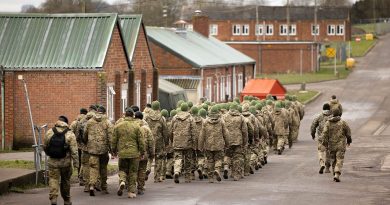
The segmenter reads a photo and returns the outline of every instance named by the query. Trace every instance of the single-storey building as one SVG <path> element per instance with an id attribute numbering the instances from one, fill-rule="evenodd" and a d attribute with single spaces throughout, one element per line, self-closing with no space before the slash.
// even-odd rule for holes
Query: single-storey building
<path id="1" fill-rule="evenodd" d="M 265 99 L 269 93 L 270 94 L 275 98 L 278 99 L 284 99 L 284 97 L 287 92 L 287 91 L 284 87 L 278 80 L 274 79 L 251 79 L 246 85 L 244 89 L 241 94 L 241 101 L 243 100 L 244 96 L 252 96 L 256 97 L 260 99 Z"/>
<path id="2" fill-rule="evenodd" d="M 5 90 L 4 97 L 1 101 L 4 106 L 2 114 L 4 118 L 1 129 L 4 130 L 5 147 L 9 148 L 30 147 L 33 142 L 31 126 L 23 82 L 19 79 L 23 78 L 27 85 L 33 120 L 35 125 L 47 124 L 50 128 L 56 121 L 58 116 L 65 115 L 71 121 L 75 119 L 81 107 L 87 107 L 91 104 L 101 104 L 107 108 L 107 114 L 110 120 L 118 119 L 127 105 L 145 103 L 149 93 L 153 99 L 157 99 L 157 93 L 145 91 L 150 87 L 157 90 L 157 83 L 152 81 L 155 68 L 149 51 L 144 27 L 140 16 L 131 20 L 124 17 L 119 21 L 117 14 L 105 14 L 0 14 L 0 65 L 4 67 L 4 80 L 2 85 Z M 138 75 L 145 70 L 147 75 Z M 140 95 L 136 94 L 135 87 Z M 137 83 L 141 85 L 137 88 Z"/>

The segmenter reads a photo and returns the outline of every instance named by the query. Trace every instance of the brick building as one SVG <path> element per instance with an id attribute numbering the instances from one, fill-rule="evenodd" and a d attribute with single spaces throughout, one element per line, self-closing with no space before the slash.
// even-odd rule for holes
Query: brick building
<path id="1" fill-rule="evenodd" d="M 5 67 L 4 81 L 5 95 L 4 99 L 5 147 L 11 148 L 30 147 L 33 141 L 28 109 L 23 84 L 19 77 L 23 78 L 27 84 L 33 119 L 35 125 L 47 124 L 51 128 L 59 115 L 66 115 L 70 120 L 74 120 L 80 109 L 96 103 L 106 106 L 108 116 L 112 121 L 120 117 L 126 104 L 133 104 L 137 97 L 133 91 L 135 80 L 149 79 L 146 85 L 155 86 L 151 81 L 154 67 L 148 50 L 145 32 L 140 17 L 132 27 L 121 27 L 117 14 L 0 14 L 0 65 Z M 136 37 L 130 39 L 124 39 L 128 28 Z M 146 89 L 140 89 L 142 94 L 140 102 L 146 102 Z M 143 68 L 148 76 L 143 77 L 135 73 L 140 73 Z M 129 43 L 135 44 L 130 48 Z M 138 28 L 132 30 L 133 26 Z M 142 81 L 140 85 L 145 85 Z"/>
<path id="2" fill-rule="evenodd" d="M 205 97 L 212 101 L 220 102 L 236 97 L 243 89 L 247 80 L 254 78 L 254 72 L 255 62 L 256 61 L 216 39 L 208 36 L 208 27 L 202 16 L 195 17 L 194 31 L 188 31 L 183 28 L 184 21 L 178 28 L 166 28 L 148 27 L 147 31 L 156 65 L 159 69 L 160 78 L 165 79 L 176 84 L 185 89 L 189 100 L 194 102 L 198 102 L 200 97 Z"/>
<path id="3" fill-rule="evenodd" d="M 314 7 L 305 7 L 299 6 L 281 7 L 259 6 L 244 6 L 222 11 L 208 10 L 202 12 L 209 17 L 209 35 L 213 36 L 237 49 L 256 60 L 257 64 L 257 72 L 262 73 L 307 71 L 314 71 L 317 65 L 317 43 L 340 41 L 347 41 L 351 39 L 351 24 L 349 10 L 348 8 L 318 8 L 316 13 Z M 317 19 L 315 22 L 315 15 Z"/>

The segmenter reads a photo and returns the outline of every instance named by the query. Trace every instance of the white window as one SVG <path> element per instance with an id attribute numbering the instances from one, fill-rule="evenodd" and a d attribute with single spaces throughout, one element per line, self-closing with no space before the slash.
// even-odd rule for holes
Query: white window
<path id="1" fill-rule="evenodd" d="M 225 101 L 225 95 L 226 93 L 225 88 L 226 90 L 225 84 L 225 80 L 226 82 L 225 76 L 221 76 L 220 79 L 220 99 L 221 101 Z"/>
<path id="2" fill-rule="evenodd" d="M 211 24 L 209 28 L 210 35 L 214 35 L 214 36 L 218 35 L 218 25 L 216 24 Z"/>
<path id="3" fill-rule="evenodd" d="M 189 31 L 193 31 L 193 24 L 187 24 L 186 27 L 187 30 Z"/>
<path id="4" fill-rule="evenodd" d="M 148 93 L 147 96 L 147 103 L 151 104 L 152 102 L 152 97 L 150 93 Z"/>
<path id="5" fill-rule="evenodd" d="M 291 24 L 290 26 L 289 24 L 289 35 L 296 35 L 296 29 L 297 31 L 296 26 L 295 24 Z"/>
<path id="6" fill-rule="evenodd" d="M 227 75 L 226 80 L 227 78 L 226 83 L 226 95 L 229 95 L 229 98 L 231 98 L 231 75 Z"/>
<path id="7" fill-rule="evenodd" d="M 114 95 L 116 94 L 114 90 L 113 86 L 108 86 L 107 89 L 107 115 L 109 119 L 110 120 L 114 120 Z"/>
<path id="8" fill-rule="evenodd" d="M 266 25 L 266 35 L 273 35 L 273 32 L 274 28 L 272 24 L 268 24 L 270 25 Z"/>
<path id="9" fill-rule="evenodd" d="M 212 99 L 212 77 L 208 77 L 206 83 L 206 96 L 209 101 L 213 100 Z"/>
<path id="10" fill-rule="evenodd" d="M 232 31 L 233 35 L 240 35 L 241 33 L 241 25 L 239 24 L 234 24 L 232 28 Z"/>
<path id="11" fill-rule="evenodd" d="M 239 74 L 238 75 L 238 87 L 237 85 L 238 89 L 238 93 L 240 93 L 243 89 L 243 74 L 241 73 Z"/>
<path id="12" fill-rule="evenodd" d="M 121 107 L 122 113 L 125 113 L 125 110 L 128 105 L 127 104 L 127 90 L 123 89 L 121 92 Z"/>
<path id="13" fill-rule="evenodd" d="M 320 32 L 320 27 L 317 23 L 317 25 L 312 24 L 312 34 L 313 36 L 316 35 L 318 36 Z"/>
<path id="14" fill-rule="evenodd" d="M 264 33 L 264 28 L 263 24 L 258 24 L 257 23 L 256 28 L 255 34 L 258 35 L 263 35 Z"/>
<path id="15" fill-rule="evenodd" d="M 139 107 L 141 106 L 141 82 L 142 81 L 138 80 L 134 83 L 136 84 L 135 89 L 136 87 L 136 97 L 135 101 L 136 100 L 135 104 Z"/>
<path id="16" fill-rule="evenodd" d="M 344 25 L 337 25 L 336 28 L 336 35 L 344 35 Z"/>
<path id="17" fill-rule="evenodd" d="M 328 35 L 335 35 L 335 25 L 328 25 L 328 32 L 327 30 Z"/>
<path id="18" fill-rule="evenodd" d="M 286 24 L 282 24 L 281 26 L 280 24 L 280 35 L 287 35 L 287 25 Z"/>
<path id="19" fill-rule="evenodd" d="M 246 24 L 242 26 L 242 35 L 249 35 L 249 24 Z"/>

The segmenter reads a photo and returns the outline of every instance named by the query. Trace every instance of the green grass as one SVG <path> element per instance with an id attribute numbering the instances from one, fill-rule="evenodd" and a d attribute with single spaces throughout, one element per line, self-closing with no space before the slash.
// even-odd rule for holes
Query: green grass
<path id="1" fill-rule="evenodd" d="M 23 152 L 32 152 L 35 150 L 31 148 L 23 148 L 16 150 L 6 148 L 5 150 L 0 150 L 0 153 L 8 153 Z"/>
<path id="2" fill-rule="evenodd" d="M 35 169 L 34 163 L 33 161 L 19 160 L 1 160 L 0 163 L 0 168 L 12 168 L 29 169 Z"/>
<path id="3" fill-rule="evenodd" d="M 321 66 L 320 72 L 316 72 L 304 73 L 301 76 L 299 73 L 279 74 L 272 74 L 258 75 L 257 77 L 261 78 L 278 79 L 281 83 L 285 85 L 290 84 L 297 84 L 305 82 L 306 83 L 310 83 L 326 81 L 332 80 L 343 79 L 345 79 L 349 74 L 351 72 L 345 69 L 345 65 L 341 65 L 337 66 L 337 70 L 339 74 L 338 76 L 334 75 L 334 73 L 333 66 L 329 65 L 330 66 Z"/>
<path id="4" fill-rule="evenodd" d="M 10 188 L 10 192 L 23 193 L 27 190 L 39 188 L 44 188 L 48 186 L 42 183 L 38 183 L 37 185 L 33 184 L 26 184 L 19 186 L 13 186 Z"/>
<path id="5" fill-rule="evenodd" d="M 352 47 L 351 57 L 360 57 L 364 56 L 371 47 L 375 44 L 377 40 L 375 39 L 371 41 L 366 41 L 363 37 L 362 40 L 360 42 L 352 41 L 351 42 L 351 49 Z"/>
<path id="6" fill-rule="evenodd" d="M 375 33 L 375 25 L 374 23 L 371 23 L 367 24 L 356 24 L 352 26 L 358 28 L 365 30 L 364 31 L 367 33 Z M 387 26 L 389 24 L 387 23 L 376 23 L 376 25 L 378 28 Z"/>
<path id="7" fill-rule="evenodd" d="M 309 90 L 302 92 L 301 92 L 298 90 L 289 90 L 287 93 L 290 95 L 295 95 L 297 96 L 297 100 L 302 103 L 305 104 L 319 93 L 319 91 Z"/>

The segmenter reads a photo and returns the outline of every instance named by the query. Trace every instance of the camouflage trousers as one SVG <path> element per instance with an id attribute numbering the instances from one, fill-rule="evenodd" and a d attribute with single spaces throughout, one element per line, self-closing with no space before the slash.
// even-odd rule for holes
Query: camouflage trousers
<path id="1" fill-rule="evenodd" d="M 250 165 L 252 168 L 256 166 L 263 157 L 261 156 L 263 156 L 262 151 L 260 144 L 255 144 L 257 145 L 253 145 L 249 147 L 250 151 Z"/>
<path id="2" fill-rule="evenodd" d="M 139 162 L 137 178 L 137 189 L 140 190 L 144 191 L 146 173 L 148 162 L 148 160 L 140 160 Z"/>
<path id="3" fill-rule="evenodd" d="M 90 154 L 89 163 L 90 170 L 89 179 L 89 186 L 92 187 L 99 187 L 100 184 L 100 186 L 102 190 L 107 190 L 107 167 L 109 159 L 109 156 L 107 152 L 106 154 L 98 155 Z M 99 179 L 100 179 L 100 183 L 99 184 Z"/>
<path id="4" fill-rule="evenodd" d="M 228 170 L 230 168 L 232 176 L 237 179 L 240 179 L 241 177 L 244 173 L 243 166 L 244 168 L 244 153 L 243 149 L 241 145 L 233 145 L 235 146 L 231 146 L 226 150 L 224 160 L 224 170 Z"/>
<path id="5" fill-rule="evenodd" d="M 86 151 L 82 151 L 81 158 L 81 166 L 80 175 L 85 183 L 86 190 L 87 189 L 89 189 L 89 160 L 90 156 L 88 152 Z"/>
<path id="6" fill-rule="evenodd" d="M 327 157 L 327 152 L 326 147 L 321 144 L 323 143 L 318 142 L 318 152 L 319 164 L 321 168 L 323 166 L 330 167 L 330 164 L 329 157 Z"/>
<path id="7" fill-rule="evenodd" d="M 168 176 L 172 177 L 174 164 L 174 160 L 173 155 L 175 154 L 171 153 L 168 153 L 167 155 L 166 162 L 166 166 L 164 167 L 166 167 L 165 171 L 166 169 L 165 175 Z"/>
<path id="8" fill-rule="evenodd" d="M 165 170 L 164 166 L 166 166 L 165 160 L 166 158 L 167 157 L 163 154 L 157 154 L 155 157 L 154 174 L 154 182 L 158 182 L 160 180 L 161 182 L 160 177 L 162 180 L 165 176 Z"/>
<path id="9" fill-rule="evenodd" d="M 193 149 L 187 149 L 185 150 L 174 150 L 174 172 L 175 174 L 179 174 L 183 172 L 186 181 L 191 180 L 191 169 L 192 169 L 191 165 L 193 164 L 192 159 L 193 161 Z"/>
<path id="10" fill-rule="evenodd" d="M 337 149 L 329 150 L 329 157 L 331 165 L 332 165 L 333 173 L 337 173 L 341 174 L 341 172 L 343 165 L 345 152 L 345 148 L 339 148 L 341 149 Z"/>
<path id="11" fill-rule="evenodd" d="M 220 171 L 222 168 L 222 166 L 224 158 L 224 152 L 222 151 L 206 151 L 205 153 L 207 158 L 208 170 L 209 170 L 208 175 L 209 181 L 213 181 L 214 176 L 214 172 L 218 172 L 220 175 Z"/>
<path id="12" fill-rule="evenodd" d="M 119 158 L 118 164 L 119 168 L 119 173 L 118 171 L 119 179 L 119 183 L 124 182 L 128 187 L 128 192 L 135 193 L 136 193 L 136 187 L 138 171 L 139 163 L 139 158 Z"/>
<path id="13" fill-rule="evenodd" d="M 49 194 L 49 198 L 53 204 L 57 203 L 58 193 L 60 190 L 61 195 L 64 200 L 64 204 L 67 205 L 67 204 L 71 204 L 70 189 L 70 178 L 72 174 L 72 167 L 71 166 L 67 167 L 57 168 L 49 167 L 49 174 L 48 172 L 49 180 L 49 187 L 50 191 Z"/>
<path id="14" fill-rule="evenodd" d="M 250 146 L 254 146 L 252 145 L 245 147 L 244 150 L 244 176 L 249 176 L 250 171 L 251 167 L 251 159 L 252 151 Z"/>
<path id="15" fill-rule="evenodd" d="M 277 135 L 277 150 L 283 150 L 286 143 L 287 137 L 287 135 Z"/>
<path id="16" fill-rule="evenodd" d="M 200 172 L 204 175 L 206 175 L 208 172 L 208 164 L 207 160 L 206 153 L 202 152 L 198 150 L 197 153 L 197 169 L 201 171 Z M 223 156 L 222 159 L 223 161 Z M 220 168 L 222 168 L 221 166 Z"/>
<path id="17" fill-rule="evenodd" d="M 288 144 L 292 146 L 293 142 L 296 142 L 298 138 L 298 134 L 299 128 L 298 126 L 292 126 L 294 127 L 290 127 L 290 131 L 288 137 Z"/>

